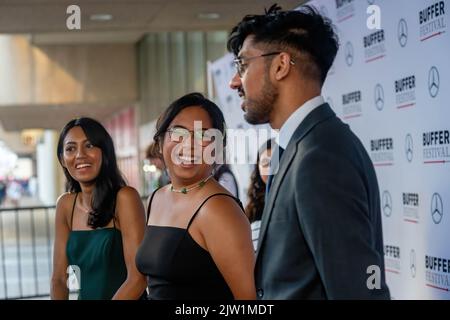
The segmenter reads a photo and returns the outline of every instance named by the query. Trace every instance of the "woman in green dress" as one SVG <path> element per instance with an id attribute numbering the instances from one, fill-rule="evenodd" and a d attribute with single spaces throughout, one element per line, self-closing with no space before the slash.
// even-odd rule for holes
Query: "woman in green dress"
<path id="1" fill-rule="evenodd" d="M 145 214 L 141 199 L 136 190 L 126 185 L 117 166 L 113 142 L 109 134 L 99 122 L 89 118 L 79 118 L 69 122 L 61 132 L 57 149 L 57 154 L 67 180 L 67 192 L 58 198 L 56 208 L 54 253 L 53 262 L 53 272 L 51 282 L 51 299 L 67 299 L 69 293 L 67 282 L 69 266 L 74 270 L 79 286 L 78 299 L 138 299 L 145 295 L 146 279 L 135 267 L 135 254 L 145 232 Z"/>

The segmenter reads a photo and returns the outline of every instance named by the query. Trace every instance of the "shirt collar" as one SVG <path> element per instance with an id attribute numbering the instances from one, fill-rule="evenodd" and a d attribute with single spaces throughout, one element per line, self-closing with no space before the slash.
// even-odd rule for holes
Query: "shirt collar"
<path id="1" fill-rule="evenodd" d="M 293 112 L 285 122 L 280 129 L 278 136 L 275 138 L 276 142 L 281 148 L 286 149 L 287 146 L 292 136 L 297 128 L 310 112 L 325 102 L 323 96 L 319 95 L 307 101 L 294 112 Z"/>

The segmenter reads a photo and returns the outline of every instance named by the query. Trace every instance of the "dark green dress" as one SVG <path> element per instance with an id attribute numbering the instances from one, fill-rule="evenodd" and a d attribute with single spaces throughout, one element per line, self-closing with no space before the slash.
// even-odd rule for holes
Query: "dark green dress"
<path id="1" fill-rule="evenodd" d="M 81 275 L 77 275 L 80 286 L 78 300 L 92 300 L 111 299 L 126 279 L 127 275 L 127 271 L 123 253 L 122 237 L 120 230 L 116 229 L 114 224 L 114 228 L 104 228 L 92 230 L 71 230 L 66 248 L 66 252 L 69 264 L 73 266 L 78 266 Z M 72 229 L 73 214 L 78 193 L 75 198 L 72 210 L 71 227 Z"/>

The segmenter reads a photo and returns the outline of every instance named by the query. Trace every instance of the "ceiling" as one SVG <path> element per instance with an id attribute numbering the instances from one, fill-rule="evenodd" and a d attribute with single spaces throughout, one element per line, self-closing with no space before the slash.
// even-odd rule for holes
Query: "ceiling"
<path id="1" fill-rule="evenodd" d="M 86 43 L 95 43 L 136 42 L 144 33 L 164 31 L 199 30 L 228 30 L 240 20 L 244 14 L 252 14 L 263 13 L 264 9 L 276 2 L 285 9 L 293 9 L 306 0 L 77 0 L 0 0 L 0 33 L 31 33 L 35 44 Z M 66 13 L 67 7 L 75 3 L 80 7 L 81 15 L 81 30 L 68 30 L 66 26 L 66 19 L 71 15 Z M 111 21 L 90 21 L 91 14 L 109 14 L 113 16 Z M 219 19 L 199 19 L 198 14 L 215 13 L 219 15 Z"/>
<path id="2" fill-rule="evenodd" d="M 261 14 L 274 3 L 278 3 L 285 10 L 295 8 L 307 0 L 0 0 L 0 34 L 30 34 L 32 44 L 37 45 L 81 44 L 92 43 L 98 44 L 105 43 L 136 43 L 145 33 L 167 31 L 190 31 L 229 30 L 246 14 Z M 0 119 L 9 119 L 0 123 L 6 131 L 17 131 L 36 127 L 37 123 L 45 123 L 46 128 L 60 130 L 63 125 L 72 118 L 87 115 L 100 119 L 108 118 L 112 114 L 120 110 L 125 106 L 131 106 L 134 102 L 126 101 L 113 106 L 109 105 L 105 106 L 83 104 L 59 105 L 5 105 L 0 107 Z M 81 9 L 81 30 L 68 30 L 66 26 L 66 19 L 71 15 L 66 13 L 67 7 L 76 3 Z M 89 19 L 92 14 L 109 14 L 113 16 L 112 20 L 102 22 Z M 199 19 L 198 14 L 213 13 L 218 14 L 218 19 Z"/>
<path id="3" fill-rule="evenodd" d="M 118 111 L 123 110 L 124 106 L 132 106 L 134 102 L 125 102 L 112 105 L 101 105 L 99 104 L 91 105 L 87 103 L 83 104 L 40 105 L 20 105 L 4 106 L 0 107 L 0 119 L 9 119 L 6 121 L 1 121 L 4 131 L 18 131 L 27 129 L 40 128 L 53 129 L 59 131 L 66 123 L 72 119 L 83 116 L 88 116 L 97 119 L 106 119 Z"/>

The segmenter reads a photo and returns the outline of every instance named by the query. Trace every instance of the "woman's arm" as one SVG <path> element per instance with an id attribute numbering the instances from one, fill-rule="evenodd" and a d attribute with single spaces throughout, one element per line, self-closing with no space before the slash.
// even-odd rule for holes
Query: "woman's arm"
<path id="1" fill-rule="evenodd" d="M 53 267 L 51 282 L 51 299 L 68 299 L 69 291 L 67 285 L 67 280 L 68 276 L 67 274 L 68 262 L 66 254 L 66 247 L 70 231 L 67 216 L 70 200 L 74 196 L 67 193 L 60 196 L 57 201 L 55 219 L 55 237 L 54 244 Z"/>
<path id="2" fill-rule="evenodd" d="M 145 214 L 142 202 L 138 193 L 134 188 L 128 187 L 124 187 L 118 192 L 117 199 L 116 211 L 120 226 L 122 237 L 124 257 L 127 269 L 127 277 L 125 281 L 114 295 L 113 299 L 138 299 L 142 294 L 146 287 L 146 277 L 138 271 L 135 262 L 135 258 L 137 250 L 143 239 L 145 228 Z"/>
<path id="3" fill-rule="evenodd" d="M 234 200 L 228 197 L 222 196 L 217 196 L 210 199 L 203 207 L 199 213 L 198 221 L 197 225 L 204 240 L 206 247 L 231 290 L 235 299 L 246 299 L 244 300 L 256 299 L 256 294 L 254 278 L 254 271 L 255 259 L 251 235 L 251 230 L 249 222 L 242 210 Z"/>

